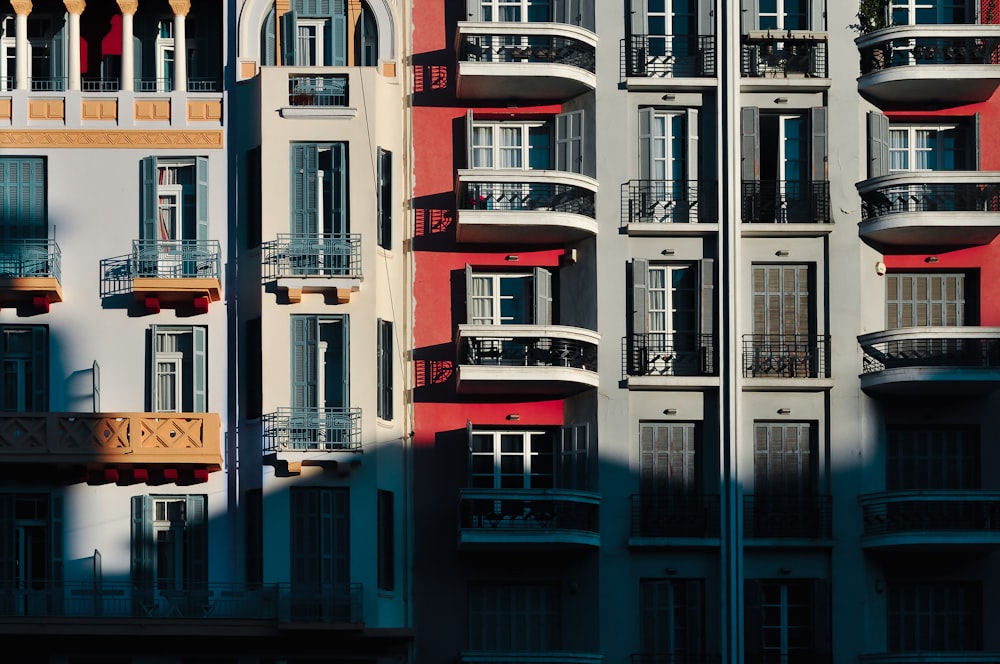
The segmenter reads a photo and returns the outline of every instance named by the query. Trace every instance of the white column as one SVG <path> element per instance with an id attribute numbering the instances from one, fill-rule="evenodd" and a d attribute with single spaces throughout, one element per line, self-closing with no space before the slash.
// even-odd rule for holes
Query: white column
<path id="1" fill-rule="evenodd" d="M 134 61 L 133 42 L 134 38 L 133 29 L 133 18 L 137 8 L 137 0 L 119 0 L 118 5 L 122 13 L 122 36 L 121 77 L 119 89 L 125 91 L 132 91 L 134 87 Z"/>
<path id="2" fill-rule="evenodd" d="M 29 44 L 27 34 L 27 21 L 31 8 L 31 2 L 26 3 L 18 3 L 15 7 L 16 14 L 15 29 L 16 90 L 30 90 L 29 69 Z M 22 11 L 26 6 L 26 10 Z"/>
<path id="3" fill-rule="evenodd" d="M 190 0 L 170 0 L 169 3 L 174 13 L 174 91 L 187 92 L 187 54 L 185 28 L 185 18 L 190 8 Z"/>
<path id="4" fill-rule="evenodd" d="M 81 90 L 80 20 L 80 14 L 70 11 L 68 18 L 69 23 L 68 38 L 69 42 L 68 55 L 68 90 Z"/>

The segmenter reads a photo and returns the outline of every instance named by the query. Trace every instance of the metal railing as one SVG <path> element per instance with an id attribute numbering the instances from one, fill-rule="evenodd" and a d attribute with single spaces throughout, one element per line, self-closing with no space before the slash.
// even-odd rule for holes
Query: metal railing
<path id="1" fill-rule="evenodd" d="M 994 65 L 1000 62 L 1000 38 L 993 36 L 959 36 L 951 37 L 919 36 L 934 26 L 919 25 L 894 30 L 892 36 L 875 42 L 865 42 L 859 49 L 861 61 L 861 74 L 863 75 L 894 67 L 932 64 L 937 65 Z"/>
<path id="2" fill-rule="evenodd" d="M 828 336 L 806 335 L 743 335 L 743 377 L 812 378 L 829 378 Z"/>
<path id="3" fill-rule="evenodd" d="M 715 35 L 670 35 L 664 36 L 632 35 L 621 41 L 620 73 L 622 77 L 687 78 L 714 77 L 716 73 L 715 48 Z"/>
<path id="4" fill-rule="evenodd" d="M 51 277 L 61 281 L 61 250 L 54 239 L 25 239 L 21 240 L 6 240 L 0 241 L 0 277 L 12 278 L 41 277 Z"/>
<path id="5" fill-rule="evenodd" d="M 324 76 L 293 74 L 288 79 L 289 106 L 298 106 L 346 107 L 349 102 L 349 75 L 328 75 Z"/>
<path id="6" fill-rule="evenodd" d="M 115 92 L 119 91 L 120 85 L 119 79 L 104 79 L 84 78 L 81 82 L 82 91 L 95 92 Z"/>
<path id="7" fill-rule="evenodd" d="M 360 279 L 362 277 L 361 234 L 335 234 L 327 233 L 305 234 L 278 234 L 276 240 L 262 243 L 263 277 L 265 281 L 288 277 L 340 277 Z"/>
<path id="8" fill-rule="evenodd" d="M 946 211 L 957 212 L 1000 212 L 1000 183 L 977 183 L 973 182 L 951 183 L 922 182 L 928 174 L 919 174 L 918 178 L 921 182 L 903 185 L 893 184 L 861 192 L 861 211 L 863 220 L 896 213 L 913 213 Z"/>
<path id="9" fill-rule="evenodd" d="M 135 278 L 157 278 L 161 279 L 180 278 L 210 278 L 219 279 L 221 275 L 221 252 L 220 243 L 216 240 L 133 240 L 130 261 L 130 277 Z"/>
<path id="10" fill-rule="evenodd" d="M 513 36 L 509 34 L 478 34 L 465 36 L 460 43 L 459 60 L 469 62 L 502 63 L 553 63 L 570 65 L 594 73 L 596 60 L 594 46 L 583 41 L 568 37 L 530 35 L 532 36 Z"/>
<path id="11" fill-rule="evenodd" d="M 693 376 L 704 375 L 709 376 L 716 375 L 714 339 L 713 334 L 693 334 L 642 333 L 623 337 L 622 343 L 623 361 L 623 380 L 629 376 Z"/>
<path id="12" fill-rule="evenodd" d="M 31 78 L 30 83 L 30 89 L 33 91 L 49 91 L 47 92 L 64 91 L 67 89 L 67 77 L 51 77 L 49 78 Z"/>
<path id="13" fill-rule="evenodd" d="M 791 39 L 776 37 L 769 40 L 756 40 L 752 43 L 742 44 L 742 54 L 741 73 L 743 77 L 756 78 L 827 78 L 827 42 L 823 40 L 815 40 Z"/>
<path id="14" fill-rule="evenodd" d="M 599 515 L 600 499 L 594 494 L 577 491 L 554 489 L 463 489 L 460 494 L 460 528 L 509 533 L 516 531 L 574 531 L 593 534 L 599 533 Z"/>
<path id="15" fill-rule="evenodd" d="M 716 495 L 690 494 L 637 494 L 631 496 L 631 536 L 639 538 L 670 537 L 699 538 L 720 537 L 720 497 Z"/>
<path id="16" fill-rule="evenodd" d="M 829 181 L 810 182 L 804 181 L 744 180 L 742 184 L 743 191 L 742 202 L 742 222 L 747 223 L 827 223 L 831 222 Z"/>
<path id="17" fill-rule="evenodd" d="M 324 584 L 320 585 L 279 583 L 275 584 L 217 583 L 193 584 L 186 588 L 165 589 L 156 587 L 136 586 L 130 582 L 113 582 L 98 580 L 91 582 L 47 582 L 32 580 L 29 589 L 7 581 L 0 585 L 0 617 L 31 619 L 41 617 L 75 618 L 218 619 L 267 620 L 284 622 L 356 623 L 362 621 L 362 585 L 358 583 Z"/>
<path id="18" fill-rule="evenodd" d="M 529 210 L 552 211 L 583 215 L 595 219 L 595 195 L 593 191 L 578 186 L 552 183 L 526 182 L 462 182 L 459 188 L 458 199 L 458 208 L 464 210 L 495 210 L 500 211 Z"/>
<path id="19" fill-rule="evenodd" d="M 928 333 L 924 338 L 906 338 L 862 343 L 863 357 L 862 374 L 868 374 L 901 367 L 951 367 L 973 369 L 1000 369 L 1000 337 L 961 337 L 945 338 Z"/>
<path id="20" fill-rule="evenodd" d="M 632 223 L 709 223 L 718 221 L 717 194 L 718 181 L 704 180 L 637 180 L 628 181 L 622 185 L 621 204 L 621 219 L 623 226 Z"/>
<path id="21" fill-rule="evenodd" d="M 139 92 L 162 92 L 160 93 L 172 92 L 175 90 L 173 78 L 136 78 L 134 81 L 134 91 Z M 186 92 L 217 92 L 221 90 L 221 81 L 215 78 L 188 78 L 186 84 Z"/>
<path id="22" fill-rule="evenodd" d="M 960 491 L 897 491 L 861 496 L 865 535 L 875 535 L 891 533 L 969 531 L 1000 534 L 1000 492 Z"/>
<path id="23" fill-rule="evenodd" d="M 768 495 L 745 495 L 743 504 L 744 536 L 748 538 L 802 538 L 821 539 L 830 538 L 832 531 L 832 501 L 829 495 Z"/>
<path id="24" fill-rule="evenodd" d="M 262 415 L 264 452 L 287 451 L 356 451 L 361 449 L 361 408 L 322 408 L 318 407 L 304 408 L 281 407 L 275 412 Z"/>
<path id="25" fill-rule="evenodd" d="M 721 664 L 722 660 L 721 655 L 717 654 L 691 653 L 677 652 L 679 653 L 643 653 L 630 655 L 630 664 Z"/>
<path id="26" fill-rule="evenodd" d="M 187 81 L 187 92 L 218 92 L 221 88 L 221 83 L 218 79 L 212 78 L 199 78 L 195 79 L 189 78 Z"/>
<path id="27" fill-rule="evenodd" d="M 517 334 L 513 334 L 509 337 L 499 338 L 495 336 L 467 336 L 462 338 L 458 352 L 459 364 L 481 366 L 555 366 L 579 368 L 597 372 L 597 345 L 575 339 Z"/>

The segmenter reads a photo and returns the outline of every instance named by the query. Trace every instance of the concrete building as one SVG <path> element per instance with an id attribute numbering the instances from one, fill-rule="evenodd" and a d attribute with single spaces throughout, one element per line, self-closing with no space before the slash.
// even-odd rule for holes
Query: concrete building
<path id="1" fill-rule="evenodd" d="M 415 659 L 419 662 L 879 662 L 994 662 L 1000 660 L 996 621 L 998 479 L 992 471 L 997 379 L 995 280 L 998 212 L 991 162 L 997 82 L 997 11 L 992 2 L 864 3 L 778 0 L 737 2 L 516 0 L 413 0 L 413 68 Z"/>

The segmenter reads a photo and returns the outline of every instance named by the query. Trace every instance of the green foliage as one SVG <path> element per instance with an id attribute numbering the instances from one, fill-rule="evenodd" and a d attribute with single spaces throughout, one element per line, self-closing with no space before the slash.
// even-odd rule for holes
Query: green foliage
<path id="1" fill-rule="evenodd" d="M 888 26 L 888 4 L 887 0 L 859 0 L 859 8 L 857 14 L 858 23 L 848 26 L 862 34 L 865 34 Z"/>

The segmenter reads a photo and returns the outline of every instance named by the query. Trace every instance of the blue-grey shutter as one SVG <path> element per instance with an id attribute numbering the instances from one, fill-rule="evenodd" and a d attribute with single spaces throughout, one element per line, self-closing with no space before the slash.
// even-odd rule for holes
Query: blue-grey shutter
<path id="1" fill-rule="evenodd" d="M 347 66 L 347 11 L 346 0 L 332 0 L 330 19 L 330 39 L 326 40 L 326 48 L 330 51 L 327 62 L 332 66 Z"/>
<path id="2" fill-rule="evenodd" d="M 538 267 L 533 269 L 534 285 L 534 325 L 551 325 L 553 321 L 552 309 L 553 305 L 552 282 L 552 274 L 546 269 Z"/>
<path id="3" fill-rule="evenodd" d="M 293 144 L 291 162 L 291 189 L 292 195 L 291 208 L 291 232 L 295 234 L 314 234 L 318 232 L 318 199 L 317 194 L 318 152 L 316 144 Z"/>
<path id="4" fill-rule="evenodd" d="M 157 194 L 158 182 L 158 174 L 157 159 L 154 155 L 142 159 L 141 164 L 142 198 L 141 208 L 142 212 L 141 229 L 141 240 L 153 240 L 158 239 L 158 198 Z"/>
<path id="5" fill-rule="evenodd" d="M 204 157 L 197 157 L 195 162 L 196 172 L 196 239 L 200 241 L 208 240 L 209 232 L 209 191 L 208 158 Z"/>
<path id="6" fill-rule="evenodd" d="M 329 231 L 335 234 L 345 234 L 349 232 L 348 206 L 348 162 L 346 142 L 333 143 L 331 147 L 332 176 L 333 180 L 331 184 L 332 198 L 330 202 L 331 208 L 331 221 L 332 227 Z"/>
<path id="7" fill-rule="evenodd" d="M 710 258 L 701 259 L 699 272 L 700 280 L 700 317 L 699 332 L 703 335 L 713 334 L 714 328 L 714 259 Z"/>
<path id="8" fill-rule="evenodd" d="M 699 130 L 698 109 L 694 108 L 688 108 L 686 112 L 685 122 L 687 135 L 686 146 L 686 176 L 689 181 L 686 186 L 695 186 L 699 179 Z"/>
<path id="9" fill-rule="evenodd" d="M 152 593 L 153 587 L 154 557 L 154 548 L 152 524 L 153 520 L 153 500 L 148 496 L 132 496 L 131 523 L 131 575 L 134 591 L 143 596 L 147 596 Z"/>
<path id="10" fill-rule="evenodd" d="M 869 149 L 868 166 L 868 177 L 873 178 L 888 174 L 890 161 L 889 152 L 889 123 L 887 117 L 877 111 L 870 111 L 867 116 Z"/>
<path id="11" fill-rule="evenodd" d="M 648 279 L 648 260 L 635 258 L 630 265 L 631 272 L 632 324 L 632 334 L 638 335 L 647 333 L 648 307 L 647 287 Z"/>
<path id="12" fill-rule="evenodd" d="M 827 171 L 828 131 L 827 111 L 826 107 L 815 107 L 810 109 L 811 145 L 811 181 L 816 182 L 824 182 L 828 180 Z"/>
<path id="13" fill-rule="evenodd" d="M 138 82 L 146 77 L 143 68 L 143 50 L 144 46 L 143 41 L 137 34 L 133 36 L 133 85 L 135 90 L 139 89 Z M 155 72 L 150 76 L 155 76 Z M 135 27 L 139 27 L 137 24 Z"/>
<path id="14" fill-rule="evenodd" d="M 759 180 L 760 145 L 759 140 L 759 109 L 755 107 L 743 107 L 741 111 L 741 176 L 744 181 L 754 181 Z"/>
<path id="15" fill-rule="evenodd" d="M 298 66 L 297 49 L 298 32 L 297 27 L 297 16 L 295 11 L 289 11 L 282 15 L 279 20 L 281 35 L 281 46 L 282 58 L 281 65 L 286 66 Z"/>
<path id="16" fill-rule="evenodd" d="M 157 325 L 152 324 L 149 330 L 149 345 L 150 351 L 149 356 L 150 360 L 149 369 L 149 410 L 156 413 L 158 404 L 157 393 L 157 387 L 158 383 L 157 376 Z"/>
<path id="17" fill-rule="evenodd" d="M 2 225 L 2 237 L 8 240 L 47 238 L 46 182 L 44 158 L 29 157 L 27 158 L 12 158 L 0 160 L 0 197 L 2 197 L 2 206 L 0 210 Z"/>
<path id="18" fill-rule="evenodd" d="M 50 498 L 50 514 L 49 525 L 51 545 L 50 549 L 51 571 L 50 580 L 57 589 L 62 584 L 64 576 L 64 538 L 63 534 L 64 514 L 64 505 L 63 496 L 53 495 Z M 62 601 L 57 596 L 56 601 Z"/>
<path id="19" fill-rule="evenodd" d="M 759 29 L 759 19 L 758 4 L 760 0 L 741 0 L 742 10 L 742 33 L 745 34 L 750 31 Z"/>
<path id="20" fill-rule="evenodd" d="M 55 19 L 60 23 L 58 30 L 52 34 L 51 51 L 49 55 L 51 77 L 56 86 L 54 89 L 64 89 L 67 87 L 65 77 L 67 76 L 66 63 L 66 41 L 67 24 L 66 15 Z M 61 83 L 63 87 L 58 87 Z"/>
<path id="21" fill-rule="evenodd" d="M 38 412 L 44 412 L 49 410 L 49 392 L 48 385 L 49 381 L 48 356 L 48 328 L 44 326 L 33 326 L 31 330 L 33 383 L 28 410 Z"/>
<path id="22" fill-rule="evenodd" d="M 273 4 L 266 16 L 262 29 L 262 43 L 261 66 L 272 66 L 276 64 L 276 14 Z"/>
<path id="23" fill-rule="evenodd" d="M 317 406 L 317 377 L 316 373 L 317 351 L 317 319 L 312 316 L 292 316 L 292 409 L 300 409 L 311 408 Z"/>
<path id="24" fill-rule="evenodd" d="M 206 328 L 197 326 L 192 328 L 192 346 L 193 350 L 192 367 L 192 388 L 193 398 L 192 403 L 193 411 L 200 413 L 208 412 L 207 399 L 207 341 Z"/>
<path id="25" fill-rule="evenodd" d="M 655 109 L 649 107 L 639 108 L 639 144 L 638 148 L 639 166 L 638 172 L 640 180 L 650 180 L 652 171 L 652 145 Z M 654 186 L 653 190 L 659 191 L 659 188 Z"/>
<path id="26" fill-rule="evenodd" d="M 189 588 L 195 588 L 208 582 L 208 551 L 206 505 L 206 497 L 202 495 L 187 495 L 186 500 L 185 531 L 185 550 L 186 566 L 184 579 Z"/>

